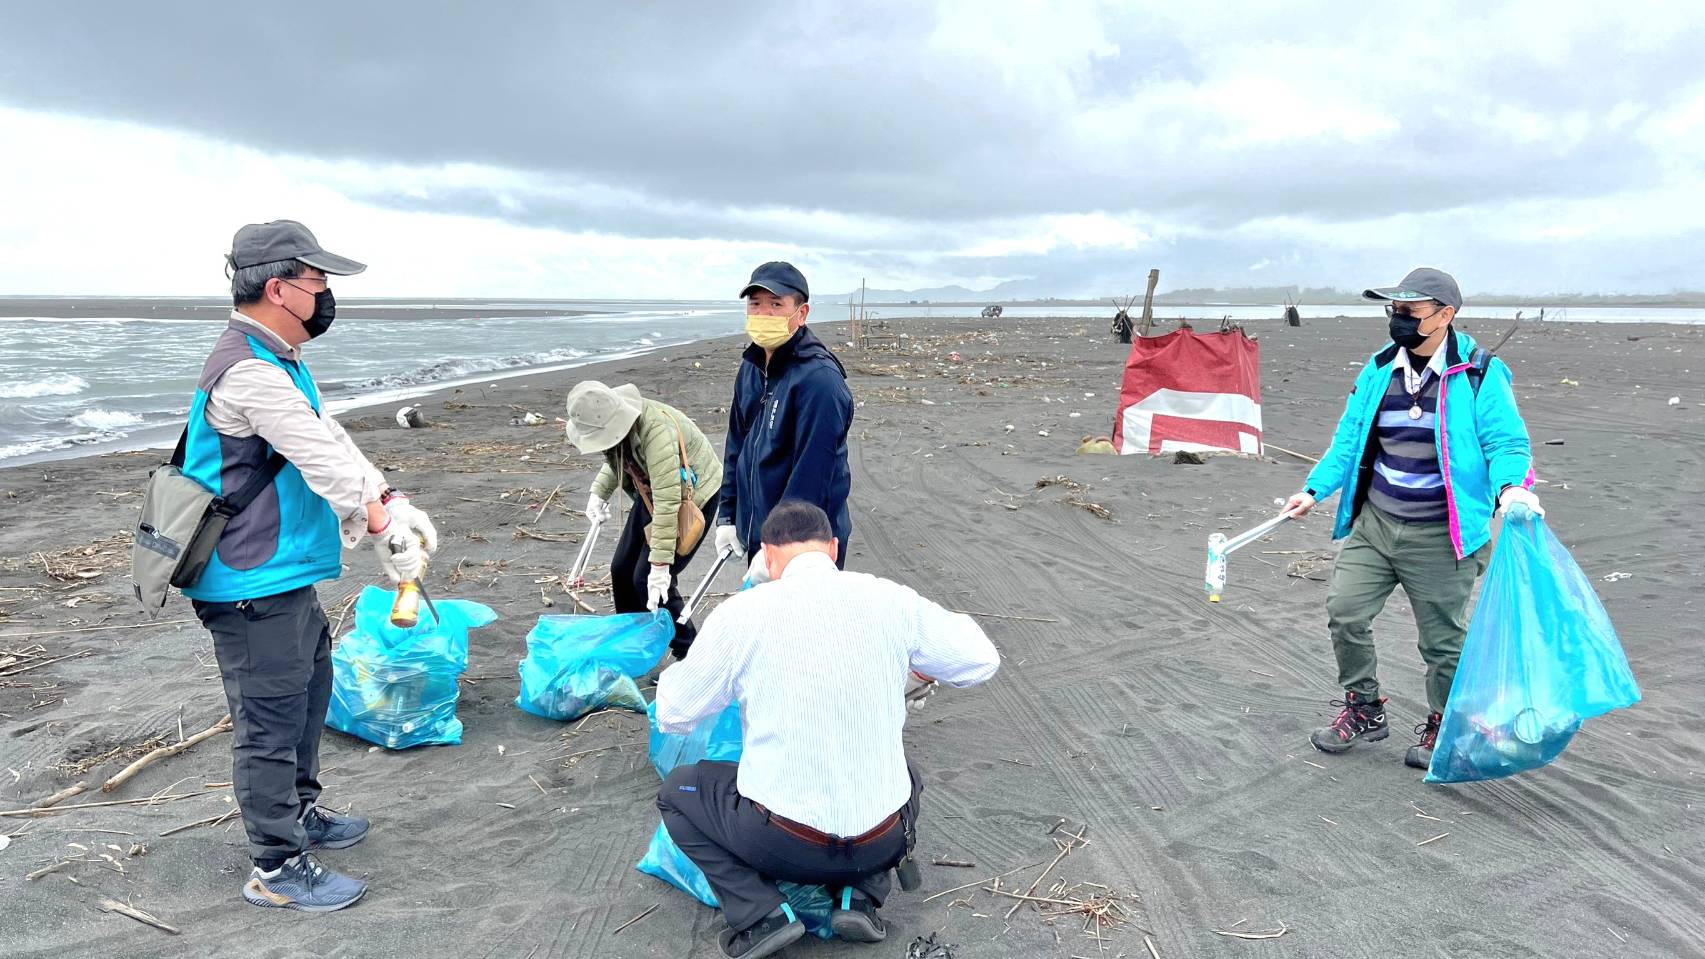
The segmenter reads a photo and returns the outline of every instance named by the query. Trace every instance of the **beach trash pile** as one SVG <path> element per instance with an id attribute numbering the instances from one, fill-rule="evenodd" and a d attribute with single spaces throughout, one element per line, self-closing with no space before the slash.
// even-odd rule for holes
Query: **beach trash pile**
<path id="1" fill-rule="evenodd" d="M 390 612 L 397 593 L 368 585 L 355 602 L 355 629 L 333 650 L 333 686 L 326 721 L 330 727 L 392 750 L 434 744 L 460 744 L 463 726 L 456 714 L 460 677 L 467 667 L 469 631 L 495 622 L 496 612 L 479 603 L 465 600 L 436 601 L 437 618 L 428 609 L 415 626 L 403 629 L 390 623 Z"/>

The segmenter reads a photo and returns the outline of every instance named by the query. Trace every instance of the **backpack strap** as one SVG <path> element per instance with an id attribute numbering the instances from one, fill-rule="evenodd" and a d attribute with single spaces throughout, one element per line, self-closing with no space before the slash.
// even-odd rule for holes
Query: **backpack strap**
<path id="1" fill-rule="evenodd" d="M 1487 370 L 1494 354 L 1482 347 L 1476 346 L 1470 357 L 1470 365 L 1466 372 L 1473 391 L 1477 395 Z"/>

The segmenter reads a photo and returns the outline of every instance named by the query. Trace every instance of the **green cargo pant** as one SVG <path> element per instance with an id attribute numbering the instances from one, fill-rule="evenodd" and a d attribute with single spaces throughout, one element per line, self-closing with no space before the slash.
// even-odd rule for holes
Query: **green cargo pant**
<path id="1" fill-rule="evenodd" d="M 1442 712 L 1454 678 L 1469 619 L 1469 605 L 1476 579 L 1484 570 L 1491 551 L 1490 543 L 1465 559 L 1457 561 L 1446 523 L 1408 524 L 1395 519 L 1373 507 L 1365 504 L 1336 560 L 1327 603 L 1331 638 L 1338 666 L 1340 686 L 1373 699 L 1380 695 L 1372 624 L 1395 587 L 1401 584 L 1414 610 L 1420 654 L 1427 666 L 1426 691 L 1431 712 Z"/>

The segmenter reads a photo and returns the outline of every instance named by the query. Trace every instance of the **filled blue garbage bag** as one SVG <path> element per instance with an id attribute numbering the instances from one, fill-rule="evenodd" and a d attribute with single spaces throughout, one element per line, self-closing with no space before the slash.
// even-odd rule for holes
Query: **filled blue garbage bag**
<path id="1" fill-rule="evenodd" d="M 687 734 L 664 733 L 657 728 L 654 703 L 646 708 L 651 727 L 650 742 L 651 761 L 661 777 L 667 777 L 677 766 L 706 760 L 738 762 L 743 748 L 743 733 L 738 704 L 732 704 L 716 717 L 702 722 Z M 718 900 L 701 870 L 677 846 L 663 824 L 659 823 L 645 855 L 636 867 L 641 872 L 661 879 L 691 895 L 706 906 L 720 908 Z M 833 935 L 829 922 L 833 904 L 825 887 L 779 882 L 778 887 L 808 931 L 826 940 Z"/>
<path id="2" fill-rule="evenodd" d="M 460 744 L 463 725 L 456 715 L 460 676 L 467 667 L 469 630 L 495 622 L 497 614 L 480 603 L 463 600 L 436 600 L 438 619 L 423 605 L 418 623 L 410 629 L 393 626 L 388 618 L 397 593 L 370 585 L 362 591 L 354 607 L 355 627 L 332 652 L 333 687 L 325 723 L 332 728 L 394 750 L 429 744 Z"/>
<path id="3" fill-rule="evenodd" d="M 702 722 L 687 734 L 666 733 L 658 729 L 655 713 L 655 703 L 645 705 L 650 727 L 649 751 L 651 761 L 660 778 L 666 778 L 676 766 L 705 760 L 737 762 L 742 752 L 743 732 L 738 703 L 732 703 L 715 718 Z"/>
<path id="4" fill-rule="evenodd" d="M 1507 521 L 1503 525 L 1464 644 L 1426 782 L 1447 783 L 1501 778 L 1547 765 L 1564 750 L 1583 721 L 1636 703 L 1641 695 L 1616 633 L 1588 578 L 1540 517 L 1529 521 Z"/>
<path id="5" fill-rule="evenodd" d="M 655 612 L 599 616 L 555 615 L 541 617 L 527 637 L 527 655 L 519 664 L 521 685 L 516 704 L 522 710 L 548 719 L 569 720 L 602 708 L 621 708 L 643 713 L 647 707 L 634 678 L 650 671 L 659 662 L 674 634 L 674 625 L 666 609 Z"/>
<path id="6" fill-rule="evenodd" d="M 663 824 L 659 823 L 644 858 L 635 866 L 639 871 L 658 878 L 686 892 L 708 907 L 720 909 L 720 904 L 702 872 L 676 845 Z M 777 886 L 808 931 L 826 940 L 833 937 L 830 921 L 833 904 L 827 889 L 822 886 L 808 886 L 778 881 Z"/>

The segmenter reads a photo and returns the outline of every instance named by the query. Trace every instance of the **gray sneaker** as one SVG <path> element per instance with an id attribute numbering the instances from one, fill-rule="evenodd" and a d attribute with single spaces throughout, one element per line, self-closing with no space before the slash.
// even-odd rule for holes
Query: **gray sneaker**
<path id="1" fill-rule="evenodd" d="M 304 853 L 285 862 L 280 868 L 269 874 L 255 867 L 242 891 L 246 900 L 257 906 L 283 908 L 309 912 L 326 912 L 340 910 L 357 902 L 367 890 L 366 883 L 324 868 L 311 854 Z"/>
<path id="2" fill-rule="evenodd" d="M 354 816 L 343 816 L 326 812 L 316 805 L 309 807 L 301 820 L 308 839 L 308 849 L 342 849 L 355 845 L 365 838 L 370 826 L 368 819 Z"/>

